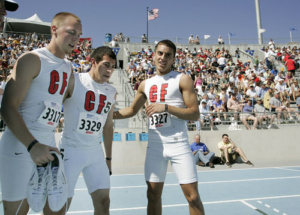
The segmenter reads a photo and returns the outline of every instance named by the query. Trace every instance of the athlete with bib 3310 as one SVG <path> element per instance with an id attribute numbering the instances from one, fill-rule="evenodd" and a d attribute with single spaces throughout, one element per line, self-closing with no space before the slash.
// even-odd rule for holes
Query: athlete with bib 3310
<path id="1" fill-rule="evenodd" d="M 169 160 L 177 177 L 183 192 L 189 204 L 189 208 L 190 214 L 196 215 L 204 215 L 204 209 L 198 191 L 198 181 L 196 169 L 188 140 L 187 128 L 185 120 L 196 121 L 199 116 L 199 112 L 196 95 L 194 91 L 192 78 L 184 74 L 172 71 L 172 66 L 175 61 L 175 57 L 176 47 L 174 43 L 168 40 L 163 40 L 158 43 L 155 48 L 154 60 L 156 68 L 157 75 L 142 82 L 139 87 L 137 94 L 130 107 L 122 109 L 114 113 L 114 119 L 121 119 L 134 116 L 147 100 L 149 105 L 146 108 L 146 113 L 149 117 L 148 128 L 149 137 L 148 146 L 145 164 L 145 179 L 148 187 L 147 194 L 148 202 L 147 215 L 158 215 L 162 214 L 162 206 L 161 197 L 167 170 Z"/>
<path id="2" fill-rule="evenodd" d="M 27 191 L 29 182 L 31 178 L 33 169 L 54 160 L 54 156 L 50 152 L 54 151 L 59 154 L 55 141 L 55 133 L 57 124 L 61 115 L 63 97 L 67 89 L 69 79 L 72 69 L 71 64 L 68 60 L 64 59 L 66 54 L 71 54 L 79 39 L 82 32 L 81 20 L 74 14 L 62 12 L 55 15 L 51 24 L 51 43 L 45 48 L 38 49 L 24 54 L 20 56 L 13 69 L 12 77 L 6 87 L 3 98 L 2 103 L 1 113 L 8 127 L 2 137 L 0 145 L 0 168 L 2 195 L 4 207 L 4 214 L 13 214 L 24 215 L 28 213 L 29 207 L 27 200 Z M 52 213 L 46 205 L 43 214 L 50 214 Z"/>

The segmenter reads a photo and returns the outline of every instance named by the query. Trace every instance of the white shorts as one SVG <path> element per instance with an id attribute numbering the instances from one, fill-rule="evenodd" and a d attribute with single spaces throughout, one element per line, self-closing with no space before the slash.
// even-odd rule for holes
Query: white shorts
<path id="1" fill-rule="evenodd" d="M 19 141 L 16 138 L 8 129 L 3 134 L 0 143 L 0 178 L 2 194 L 2 199 L 6 201 L 18 201 L 27 198 L 27 189 L 28 183 L 32 174 L 33 169 L 35 165 L 30 156 L 25 146 Z M 55 146 L 55 142 L 54 133 L 52 132 L 30 131 L 39 142 L 48 144 L 54 142 L 51 146 Z"/>
<path id="2" fill-rule="evenodd" d="M 148 146 L 146 157 L 145 166 L 145 180 L 149 182 L 164 182 L 166 176 L 168 164 L 169 160 L 177 177 L 179 184 L 189 184 L 198 181 L 197 173 L 193 155 L 188 142 L 168 143 L 163 144 L 160 142 L 149 141 Z"/>
<path id="3" fill-rule="evenodd" d="M 81 172 L 82 172 L 86 185 L 90 194 L 99 189 L 110 189 L 110 179 L 109 170 L 106 163 L 103 152 L 101 143 L 95 147 L 90 148 L 74 147 L 64 145 L 60 147 L 64 149 L 63 155 L 64 153 L 64 163 L 65 173 L 67 178 L 68 184 L 68 198 L 74 197 L 74 190 L 79 176 Z"/>

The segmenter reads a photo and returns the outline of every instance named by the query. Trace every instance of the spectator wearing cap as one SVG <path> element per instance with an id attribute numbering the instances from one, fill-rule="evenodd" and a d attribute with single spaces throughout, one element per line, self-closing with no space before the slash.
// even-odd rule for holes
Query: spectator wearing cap
<path id="1" fill-rule="evenodd" d="M 278 91 L 274 92 L 274 96 L 272 97 L 271 98 L 269 102 L 270 106 L 270 111 L 278 115 L 277 116 L 278 123 L 282 123 L 281 118 L 281 116 L 282 112 L 286 110 L 286 107 L 282 105 L 282 102 L 280 100 L 280 93 L 281 92 Z M 284 118 L 286 118 L 286 113 L 284 113 Z"/>
<path id="2" fill-rule="evenodd" d="M 268 120 L 268 129 L 271 129 L 275 118 L 275 116 L 274 114 L 270 114 L 270 112 L 266 110 L 262 103 L 263 103 L 262 98 L 257 98 L 256 101 L 257 102 L 254 106 L 254 111 L 256 118 L 257 116 L 258 122 L 258 126 L 261 127 L 262 127 L 262 124 L 263 120 Z"/>
<path id="3" fill-rule="evenodd" d="M 254 103 L 255 100 L 258 96 L 256 91 L 255 88 L 254 84 L 250 84 L 249 88 L 246 92 L 246 94 Z"/>
<path id="4" fill-rule="evenodd" d="M 261 91 L 260 98 L 263 99 L 264 99 L 264 97 L 267 92 L 269 88 L 267 86 L 267 81 L 263 81 L 265 82 L 262 82 L 261 87 Z"/>
<path id="5" fill-rule="evenodd" d="M 213 131 L 213 118 L 211 113 L 210 113 L 211 111 L 208 104 L 207 105 L 207 101 L 204 99 L 202 99 L 199 110 L 200 114 L 200 118 L 198 121 L 198 123 L 196 123 L 196 127 L 199 132 L 200 129 L 199 124 L 199 120 L 200 120 L 201 127 L 202 128 L 204 127 L 204 123 L 207 122 L 208 122 L 210 127 L 211 131 Z"/>
<path id="6" fill-rule="evenodd" d="M 194 44 L 194 39 L 193 34 L 191 34 L 188 40 L 189 45 L 190 44 Z"/>
<path id="7" fill-rule="evenodd" d="M 247 103 L 244 105 L 241 115 L 240 113 L 241 120 L 244 124 L 247 129 L 250 130 L 251 130 L 251 128 L 248 123 L 247 121 L 249 120 L 253 120 L 253 130 L 256 130 L 257 122 L 258 124 L 258 119 L 254 116 L 253 111 L 252 101 L 251 99 L 247 99 Z"/>
<path id="8" fill-rule="evenodd" d="M 221 36 L 222 35 L 219 35 L 218 40 L 218 44 L 223 45 L 224 45 L 224 41 Z"/>
<path id="9" fill-rule="evenodd" d="M 287 87 L 286 83 L 283 81 L 285 80 L 280 78 L 278 81 L 278 82 L 275 86 L 275 90 L 280 93 L 280 97 L 282 101 L 283 96 L 284 96 L 288 95 L 288 91 L 289 89 Z"/>

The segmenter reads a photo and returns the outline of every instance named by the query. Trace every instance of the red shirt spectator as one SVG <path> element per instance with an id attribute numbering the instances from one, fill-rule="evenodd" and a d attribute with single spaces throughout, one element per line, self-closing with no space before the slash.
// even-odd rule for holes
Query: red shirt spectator
<path id="1" fill-rule="evenodd" d="M 288 71 L 294 71 L 295 69 L 296 62 L 291 58 L 293 57 L 289 57 L 286 62 L 285 65 L 286 66 Z"/>

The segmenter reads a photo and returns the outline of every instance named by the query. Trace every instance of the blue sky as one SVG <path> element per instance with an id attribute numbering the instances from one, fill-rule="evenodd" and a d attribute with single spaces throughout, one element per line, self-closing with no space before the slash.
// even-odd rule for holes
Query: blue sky
<path id="1" fill-rule="evenodd" d="M 103 45 L 106 33 L 110 33 L 114 35 L 121 32 L 126 36 L 132 37 L 131 42 L 136 41 L 140 41 L 141 35 L 146 32 L 147 26 L 146 9 L 148 5 L 150 9 L 155 8 L 159 8 L 159 16 L 156 20 L 149 21 L 149 37 L 154 40 L 179 38 L 178 42 L 186 43 L 190 34 L 198 35 L 203 45 L 203 34 L 211 35 L 206 44 L 216 43 L 218 36 L 221 34 L 226 44 L 228 42 L 228 33 L 230 32 L 236 35 L 230 39 L 232 44 L 247 43 L 257 43 L 257 32 L 255 6 L 255 0 L 150 0 L 112 0 L 114 1 L 103 0 L 16 0 L 20 6 L 17 12 L 8 12 L 8 17 L 25 19 L 36 13 L 43 21 L 50 22 L 55 14 L 62 11 L 73 12 L 81 18 L 83 25 L 83 36 L 92 38 L 94 47 Z M 290 33 L 289 30 L 291 26 L 298 30 L 292 32 L 293 36 L 293 41 L 300 41 L 300 15 L 299 11 L 300 5 L 300 0 L 260 0 L 261 21 L 262 27 L 267 31 L 263 34 L 264 42 L 267 43 L 271 37 L 277 43 L 284 43 L 289 42 Z"/>

